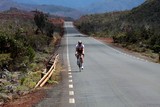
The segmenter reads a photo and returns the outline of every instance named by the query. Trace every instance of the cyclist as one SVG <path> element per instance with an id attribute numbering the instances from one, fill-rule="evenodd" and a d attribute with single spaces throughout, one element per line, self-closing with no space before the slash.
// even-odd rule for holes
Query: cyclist
<path id="1" fill-rule="evenodd" d="M 75 55 L 77 58 L 78 59 L 79 54 L 82 59 L 82 70 L 83 68 L 84 55 L 84 46 L 81 40 L 79 40 L 77 45 L 76 46 L 76 50 Z"/>

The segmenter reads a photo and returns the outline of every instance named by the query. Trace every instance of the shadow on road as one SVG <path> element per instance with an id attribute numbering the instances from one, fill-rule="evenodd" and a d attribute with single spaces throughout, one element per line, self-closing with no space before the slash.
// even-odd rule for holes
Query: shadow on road
<path id="1" fill-rule="evenodd" d="M 74 35 L 76 34 L 71 34 L 66 37 L 90 37 L 85 35 L 80 34 Z"/>
<path id="2" fill-rule="evenodd" d="M 80 73 L 78 69 L 77 71 L 69 71 L 72 73 Z"/>

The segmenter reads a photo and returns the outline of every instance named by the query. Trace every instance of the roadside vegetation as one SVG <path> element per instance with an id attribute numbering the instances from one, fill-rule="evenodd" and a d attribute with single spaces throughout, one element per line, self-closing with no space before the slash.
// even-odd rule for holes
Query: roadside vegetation
<path id="1" fill-rule="evenodd" d="M 46 66 L 47 61 L 52 55 L 56 49 L 60 40 L 63 35 L 63 20 L 57 19 L 59 18 L 54 18 L 47 14 L 38 11 L 28 12 L 21 11 L 13 7 L 10 11 L 6 11 L 2 13 L 0 13 L 0 105 L 8 101 L 30 92 L 35 87 L 36 83 L 40 80 L 41 76 L 41 74 Z M 49 20 L 54 19 L 59 21 L 59 23 L 53 24 L 55 23 Z"/>
<path id="2" fill-rule="evenodd" d="M 127 48 L 134 51 L 143 53 L 144 55 L 152 58 L 156 60 L 156 62 L 160 62 L 160 32 L 159 34 L 160 26 L 160 18 L 159 20 L 160 14 L 160 9 L 159 11 L 160 1 L 158 0 L 147 0 L 147 1 L 138 7 L 131 9 L 133 10 L 128 11 L 110 12 L 111 13 L 98 14 L 82 16 L 79 20 L 75 21 L 75 26 L 82 32 L 91 36 L 100 37 L 113 38 L 115 44 L 117 44 Z"/>

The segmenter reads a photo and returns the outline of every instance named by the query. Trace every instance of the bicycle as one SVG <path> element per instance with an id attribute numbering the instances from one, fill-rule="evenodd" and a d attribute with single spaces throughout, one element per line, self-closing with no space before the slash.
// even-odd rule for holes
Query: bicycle
<path id="1" fill-rule="evenodd" d="M 79 72 L 83 71 L 82 70 L 82 56 L 79 54 L 77 57 L 77 64 L 79 68 Z"/>

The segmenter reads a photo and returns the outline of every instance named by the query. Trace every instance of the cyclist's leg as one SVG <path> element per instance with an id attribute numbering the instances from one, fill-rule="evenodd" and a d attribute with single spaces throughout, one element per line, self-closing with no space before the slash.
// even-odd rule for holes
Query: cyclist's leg
<path id="1" fill-rule="evenodd" d="M 84 69 L 83 65 L 83 61 L 85 60 L 83 60 L 84 58 L 84 57 L 81 53 L 81 65 L 82 71 Z"/>
<path id="2" fill-rule="evenodd" d="M 81 54 L 81 60 L 83 64 L 84 62 L 84 55 Z"/>

